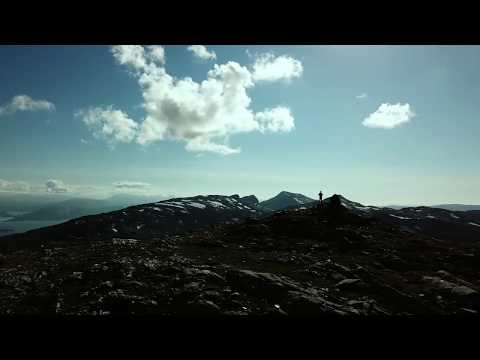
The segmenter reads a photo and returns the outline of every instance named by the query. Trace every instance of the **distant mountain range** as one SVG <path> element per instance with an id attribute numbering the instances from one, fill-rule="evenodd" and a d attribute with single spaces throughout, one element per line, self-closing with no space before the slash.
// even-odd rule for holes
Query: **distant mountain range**
<path id="1" fill-rule="evenodd" d="M 129 196 L 119 196 L 103 200 L 83 199 L 71 199 L 47 206 L 28 214 L 15 217 L 14 220 L 32 220 L 75 219 L 62 224 L 48 228 L 57 228 L 60 233 L 74 236 L 79 230 L 82 234 L 89 229 L 95 237 L 100 234 L 111 236 L 150 236 L 165 233 L 175 233 L 197 229 L 209 225 L 225 222 L 237 222 L 247 218 L 259 218 L 278 211 L 296 211 L 316 207 L 319 202 L 302 194 L 283 191 L 273 198 L 261 202 L 253 195 L 242 197 L 235 195 L 230 196 L 214 195 L 177 198 L 161 201 Z M 407 207 L 399 209 L 388 207 L 367 206 L 340 196 L 342 205 L 353 213 L 365 217 L 379 219 L 386 223 L 396 226 L 409 233 L 420 233 L 439 238 L 471 240 L 480 240 L 480 210 L 457 211 L 434 207 Z M 331 198 L 326 198 L 323 203 L 328 204 Z"/>
<path id="2" fill-rule="evenodd" d="M 472 205 L 454 204 L 441 204 L 443 205 L 438 205 L 430 206 L 436 208 L 440 208 L 453 211 L 463 211 L 480 210 L 480 205 Z"/>
<path id="3" fill-rule="evenodd" d="M 480 210 L 480 205 L 475 205 L 455 204 L 443 204 L 439 205 L 432 205 L 427 207 L 444 209 L 454 211 L 463 211 Z M 387 205 L 389 206 L 385 206 L 385 207 L 399 210 L 400 209 L 406 208 L 419 207 L 420 206 L 408 205 Z"/>

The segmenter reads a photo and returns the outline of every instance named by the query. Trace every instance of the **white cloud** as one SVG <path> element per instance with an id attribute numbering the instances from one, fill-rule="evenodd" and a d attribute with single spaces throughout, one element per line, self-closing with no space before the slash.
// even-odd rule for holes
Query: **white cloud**
<path id="1" fill-rule="evenodd" d="M 391 129 L 401 125 L 409 122 L 415 115 L 415 114 L 408 103 L 402 104 L 398 103 L 396 104 L 382 103 L 376 111 L 365 118 L 362 124 L 367 127 L 378 128 Z"/>
<path id="2" fill-rule="evenodd" d="M 139 45 L 115 45 L 117 46 L 112 46 L 111 50 L 114 56 L 119 63 L 123 65 L 128 65 L 133 67 L 136 69 L 141 69 L 146 67 L 147 61 L 146 63 L 145 52 L 143 46 Z"/>
<path id="3" fill-rule="evenodd" d="M 165 64 L 165 52 L 163 46 L 153 45 L 152 46 L 148 46 L 148 48 L 150 51 L 149 55 L 152 60 L 160 63 L 161 64 Z"/>
<path id="4" fill-rule="evenodd" d="M 45 182 L 46 190 L 47 192 L 58 193 L 63 193 L 68 191 L 68 190 L 65 184 L 60 180 L 50 179 Z"/>
<path id="5" fill-rule="evenodd" d="M 367 97 L 367 94 L 365 93 L 363 93 L 354 97 L 358 98 L 356 99 L 363 99 Z"/>
<path id="6" fill-rule="evenodd" d="M 226 145 L 222 144 L 212 143 L 209 139 L 195 138 L 187 143 L 186 150 L 192 152 L 211 152 L 220 154 L 225 155 L 229 155 L 241 152 L 240 148 L 232 148 Z"/>
<path id="7" fill-rule="evenodd" d="M 201 45 L 192 45 L 187 48 L 187 49 L 192 52 L 197 57 L 203 60 L 212 60 L 216 59 L 216 55 L 214 51 L 209 52 L 205 46 Z"/>
<path id="8" fill-rule="evenodd" d="M 253 72 L 252 77 L 254 81 L 258 82 L 262 81 L 271 82 L 282 80 L 289 80 L 301 76 L 303 72 L 303 67 L 301 62 L 287 55 L 284 55 L 276 57 L 270 53 L 266 53 L 256 57 L 255 63 L 253 65 Z"/>
<path id="9" fill-rule="evenodd" d="M 81 143 L 86 144 L 90 143 L 86 140 L 82 138 L 80 139 Z"/>
<path id="10" fill-rule="evenodd" d="M 77 111 L 75 114 L 76 117 L 81 117 L 83 122 L 92 130 L 95 137 L 107 139 L 110 143 L 121 142 L 130 142 L 135 138 L 138 125 L 136 122 L 129 118 L 127 114 L 119 110 L 114 110 L 112 106 L 105 108 L 89 108 L 91 109 Z"/>
<path id="11" fill-rule="evenodd" d="M 155 61 L 151 48 L 144 49 L 140 46 L 114 46 L 112 52 L 118 63 L 128 66 L 137 78 L 144 100 L 143 107 L 146 112 L 145 118 L 139 124 L 119 110 L 96 108 L 78 113 L 97 136 L 124 142 L 136 142 L 143 145 L 166 139 L 186 142 L 185 150 L 193 152 L 211 152 L 227 155 L 240 152 L 240 148 L 231 147 L 228 143 L 231 135 L 255 131 L 267 132 L 290 131 L 294 128 L 294 119 L 289 109 L 285 107 L 267 109 L 256 114 L 250 109 L 251 99 L 246 92 L 255 86 L 252 71 L 233 60 L 221 65 L 215 64 L 202 82 L 195 82 L 191 77 L 175 78 L 168 74 L 160 61 Z M 271 61 L 276 60 L 268 56 Z"/>
<path id="12" fill-rule="evenodd" d="M 30 186 L 27 182 L 21 181 L 13 181 L 13 182 L 0 179 L 0 191 L 17 192 L 26 192 L 30 191 L 31 187 Z"/>
<path id="13" fill-rule="evenodd" d="M 117 188 L 122 189 L 141 189 L 152 186 L 151 185 L 151 184 L 143 182 L 125 181 L 120 181 L 118 182 L 114 182 L 112 185 Z"/>
<path id="14" fill-rule="evenodd" d="M 256 113 L 255 118 L 260 125 L 260 131 L 263 132 L 267 131 L 276 132 L 287 132 L 291 131 L 295 128 L 294 119 L 289 109 L 285 107 L 278 107 L 271 109 L 266 109 L 265 111 Z"/>
<path id="15" fill-rule="evenodd" d="M 0 116 L 4 114 L 12 114 L 18 111 L 31 111 L 29 112 L 38 111 L 54 111 L 55 109 L 54 104 L 45 100 L 34 100 L 27 95 L 18 95 L 13 97 L 11 101 L 7 104 L 0 108 Z"/>

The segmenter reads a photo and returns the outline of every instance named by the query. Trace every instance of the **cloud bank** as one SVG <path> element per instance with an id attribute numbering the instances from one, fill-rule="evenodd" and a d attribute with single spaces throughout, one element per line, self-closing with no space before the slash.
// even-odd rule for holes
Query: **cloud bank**
<path id="1" fill-rule="evenodd" d="M 382 103 L 376 111 L 363 120 L 362 124 L 367 127 L 376 128 L 391 129 L 399 126 L 406 123 L 410 122 L 412 118 L 416 116 L 408 103 L 402 104 L 398 103 L 396 104 Z"/>
<path id="2" fill-rule="evenodd" d="M 97 107 L 79 111 L 76 115 L 81 117 L 84 123 L 91 129 L 95 136 L 103 138 L 110 142 L 134 142 L 144 145 L 167 139 L 186 142 L 185 149 L 192 152 L 211 152 L 226 155 L 237 153 L 242 149 L 229 146 L 229 139 L 234 134 L 258 131 L 263 133 L 272 132 L 289 132 L 295 128 L 294 118 L 290 109 L 284 106 L 274 107 L 255 113 L 250 107 L 252 99 L 248 96 L 248 90 L 254 87 L 257 82 L 287 80 L 301 76 L 303 69 L 299 61 L 285 55 L 278 57 L 269 54 L 258 56 L 251 69 L 229 60 L 226 64 L 215 64 L 208 72 L 205 80 L 198 82 L 189 77 L 175 78 L 168 74 L 164 66 L 165 56 L 161 46 L 145 47 L 137 45 L 112 46 L 112 54 L 118 63 L 125 66 L 136 78 L 144 99 L 143 106 L 146 112 L 145 118 L 140 122 L 134 121 L 126 113 L 111 106 L 104 108 Z"/>
<path id="3" fill-rule="evenodd" d="M 46 190 L 47 192 L 56 193 L 63 193 L 68 192 L 68 190 L 66 186 L 61 180 L 50 179 L 45 182 Z"/>
<path id="4" fill-rule="evenodd" d="M 209 52 L 205 46 L 201 45 L 191 45 L 186 49 L 192 52 L 196 57 L 201 59 L 204 60 L 212 60 L 216 59 L 216 55 L 214 51 Z"/>
<path id="5" fill-rule="evenodd" d="M 120 189 L 143 189 L 151 186 L 151 184 L 143 182 L 122 181 L 121 181 L 117 182 L 114 182 L 112 185 L 117 188 Z"/>
<path id="6" fill-rule="evenodd" d="M 11 101 L 5 105 L 0 108 L 0 115 L 12 114 L 19 111 L 27 111 L 31 112 L 36 111 L 54 111 L 55 107 L 53 103 L 45 100 L 34 100 L 27 95 L 18 95 L 13 97 Z"/>
<path id="7" fill-rule="evenodd" d="M 0 191 L 17 192 L 26 192 L 30 191 L 30 186 L 27 182 L 21 181 L 13 181 L 13 182 L 0 179 Z"/>

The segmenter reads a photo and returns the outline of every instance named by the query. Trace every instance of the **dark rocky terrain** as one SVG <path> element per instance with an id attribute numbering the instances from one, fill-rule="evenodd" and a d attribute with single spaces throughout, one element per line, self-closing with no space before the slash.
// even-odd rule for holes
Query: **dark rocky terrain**
<path id="1" fill-rule="evenodd" d="M 211 315 L 270 315 L 281 316 L 368 315 L 477 314 L 480 309 L 480 242 L 469 239 L 438 238 L 399 227 L 376 216 L 360 216 L 354 212 L 350 203 L 343 206 L 329 200 L 322 209 L 294 209 L 267 215 L 254 211 L 238 197 L 215 197 L 179 199 L 128 208 L 121 211 L 73 220 L 64 224 L 7 237 L 1 242 L 0 271 L 0 314 L 70 314 L 91 315 L 150 314 L 182 316 Z M 179 217 L 167 215 L 175 204 L 179 210 L 190 212 L 181 221 L 191 218 L 190 225 L 195 227 L 195 220 L 208 219 L 195 229 L 185 226 L 164 231 L 166 224 L 178 223 Z"/>
<path id="2" fill-rule="evenodd" d="M 400 227 L 404 231 L 414 234 L 422 234 L 442 239 L 459 240 L 480 241 L 480 211 L 476 210 L 464 211 L 453 211 L 445 209 L 421 206 L 419 207 L 410 207 L 399 209 L 394 209 L 386 207 L 367 206 L 352 201 L 340 196 L 341 202 L 343 206 L 353 213 L 362 217 L 369 218 L 373 217 L 381 220 L 386 223 Z M 300 209 L 313 208 L 318 205 L 318 201 L 290 207 L 286 209 Z M 331 198 L 326 198 L 323 203 L 328 204 Z"/>

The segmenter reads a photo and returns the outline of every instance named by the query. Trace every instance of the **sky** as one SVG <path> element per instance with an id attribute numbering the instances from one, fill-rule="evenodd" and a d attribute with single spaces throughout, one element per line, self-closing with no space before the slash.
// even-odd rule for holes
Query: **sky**
<path id="1" fill-rule="evenodd" d="M 316 199 L 320 189 L 326 197 L 336 192 L 354 201 L 372 205 L 429 205 L 447 203 L 480 204 L 480 124 L 478 116 L 480 105 L 480 46 L 264 46 L 141 45 L 89 46 L 0 46 L 0 191 L 60 194 L 98 198 L 121 192 L 156 195 L 191 196 L 202 194 L 254 194 L 260 199 L 267 199 L 284 190 L 304 194 Z"/>

